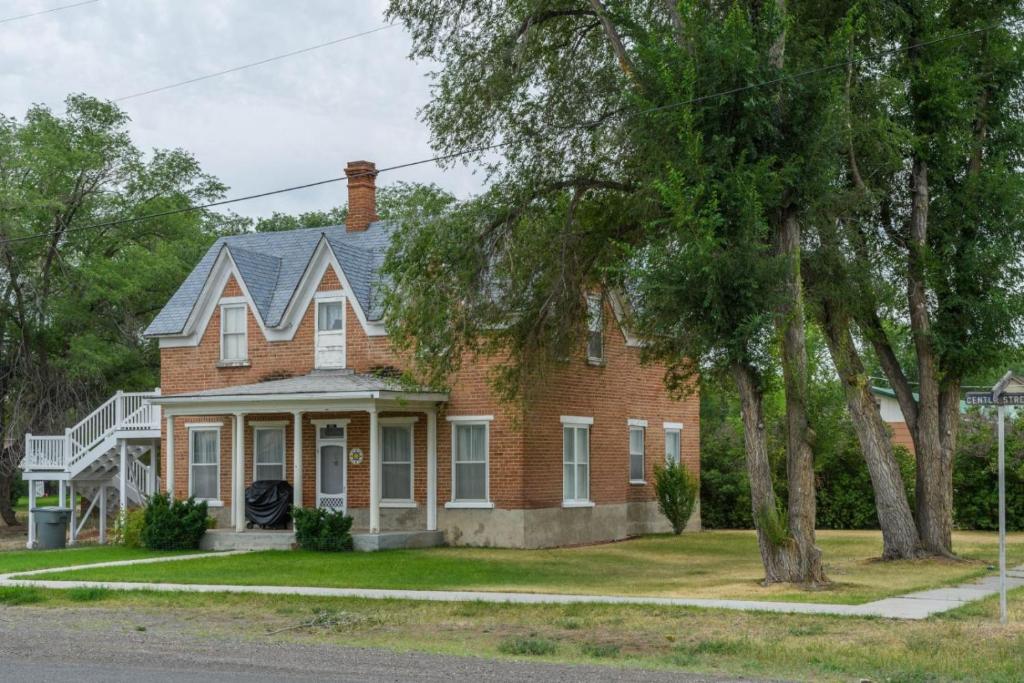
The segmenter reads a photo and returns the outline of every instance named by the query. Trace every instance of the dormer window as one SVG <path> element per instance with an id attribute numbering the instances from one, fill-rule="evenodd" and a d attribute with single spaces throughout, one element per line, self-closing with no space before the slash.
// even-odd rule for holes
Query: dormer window
<path id="1" fill-rule="evenodd" d="M 341 295 L 336 294 L 322 295 L 318 294 L 316 302 L 316 368 L 344 368 L 346 363 L 345 326 L 345 298 Z"/>
<path id="2" fill-rule="evenodd" d="M 222 303 L 221 308 L 221 361 L 228 363 L 239 363 L 247 360 L 246 303 Z"/>
<path id="3" fill-rule="evenodd" d="M 587 359 L 589 363 L 599 364 L 604 362 L 603 334 L 603 311 L 602 298 L 600 294 L 587 294 L 587 301 L 588 326 L 587 345 Z"/>

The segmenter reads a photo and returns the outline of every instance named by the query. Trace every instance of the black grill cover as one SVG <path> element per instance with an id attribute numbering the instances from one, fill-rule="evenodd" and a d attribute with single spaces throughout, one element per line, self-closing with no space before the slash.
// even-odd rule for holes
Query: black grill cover
<path id="1" fill-rule="evenodd" d="M 258 480 L 245 490 L 245 511 L 246 519 L 253 525 L 258 525 L 264 528 L 272 527 L 283 528 L 289 520 L 289 510 L 292 504 L 293 496 L 293 488 L 287 481 L 279 480 Z"/>

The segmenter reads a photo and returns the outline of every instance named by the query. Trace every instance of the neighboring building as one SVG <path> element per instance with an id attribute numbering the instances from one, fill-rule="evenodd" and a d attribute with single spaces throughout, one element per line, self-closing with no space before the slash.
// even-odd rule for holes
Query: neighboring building
<path id="1" fill-rule="evenodd" d="M 378 293 L 379 271 L 393 231 L 375 213 L 375 167 L 366 161 L 349 163 L 349 217 L 345 226 L 223 237 L 214 244 L 145 332 L 160 341 L 161 390 L 147 399 L 146 438 L 160 431 L 160 487 L 175 496 L 206 499 L 222 527 L 245 530 L 243 491 L 256 479 L 285 479 L 294 485 L 296 505 L 341 509 L 354 517 L 354 529 L 370 532 L 439 530 L 450 544 L 521 547 L 541 547 L 612 540 L 670 528 L 655 507 L 653 466 L 677 458 L 699 476 L 699 398 L 672 400 L 663 384 L 664 367 L 640 365 L 640 343 L 622 327 L 616 297 L 588 294 L 592 327 L 585 349 L 552 371 L 524 403 L 501 403 L 488 382 L 498 358 L 467 359 L 446 393 L 405 386 L 394 377 L 404 364 L 387 339 Z M 156 485 L 156 470 L 139 470 L 138 477 Z M 112 425 L 127 446 L 131 435 Z M 690 526 L 699 529 L 699 509 Z M 121 455 L 127 469 L 139 469 Z"/>
<path id="2" fill-rule="evenodd" d="M 882 420 L 890 427 L 892 434 L 892 441 L 894 445 L 902 446 L 908 450 L 911 454 L 915 453 L 914 443 L 893 389 L 872 386 L 871 390 L 879 409 Z"/>

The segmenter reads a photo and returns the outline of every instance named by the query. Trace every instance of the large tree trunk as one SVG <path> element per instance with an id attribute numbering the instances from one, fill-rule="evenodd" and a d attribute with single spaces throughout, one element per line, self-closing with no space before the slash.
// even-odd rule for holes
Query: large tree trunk
<path id="1" fill-rule="evenodd" d="M 776 325 L 781 338 L 782 362 L 786 404 L 786 436 L 789 530 L 795 545 L 798 558 L 800 582 L 810 584 L 827 583 L 821 560 L 821 551 L 815 544 L 816 493 L 812 442 L 813 438 L 807 414 L 808 383 L 803 293 L 800 265 L 800 225 L 793 212 L 787 210 L 781 217 L 777 235 L 777 250 L 786 263 L 785 295 L 777 311 Z"/>
<path id="2" fill-rule="evenodd" d="M 764 584 L 784 582 L 801 582 L 799 555 L 795 544 L 782 528 L 769 528 L 775 522 L 780 527 L 782 515 L 778 509 L 778 504 L 773 485 L 764 426 L 763 395 L 759 377 L 750 367 L 738 365 L 733 368 L 733 374 L 741 401 L 741 415 L 744 427 L 746 461 L 751 493 L 752 512 L 765 574 Z"/>
<path id="3" fill-rule="evenodd" d="M 821 321 L 830 353 L 844 391 L 849 413 L 872 481 L 877 514 L 883 537 L 883 560 L 918 558 L 924 554 L 919 535 L 907 498 L 903 480 L 887 430 L 871 395 L 868 377 L 852 338 L 848 316 L 839 311 L 832 302 L 823 301 Z"/>
<path id="4" fill-rule="evenodd" d="M 13 474 L 0 470 L 0 516 L 7 526 L 16 526 L 18 522 L 12 503 L 11 496 L 12 491 L 13 477 L 17 475 L 16 470 Z"/>

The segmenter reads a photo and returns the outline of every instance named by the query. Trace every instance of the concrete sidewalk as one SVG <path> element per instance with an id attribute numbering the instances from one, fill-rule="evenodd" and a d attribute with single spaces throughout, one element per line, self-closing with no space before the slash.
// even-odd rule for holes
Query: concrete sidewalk
<path id="1" fill-rule="evenodd" d="M 657 597 L 466 591 L 399 590 L 294 586 L 263 586 L 116 582 L 108 581 L 57 581 L 24 577 L 33 577 L 64 571 L 186 560 L 243 553 L 248 551 L 226 552 L 131 560 L 37 570 L 0 575 L 0 586 L 21 586 L 53 589 L 92 588 L 170 592 L 214 593 L 218 592 L 348 598 L 529 604 L 541 605 L 587 603 L 598 604 L 645 605 L 689 607 L 782 613 L 872 617 L 917 620 L 954 609 L 970 602 L 996 594 L 998 590 L 998 576 L 990 576 L 954 587 L 926 590 L 858 605 Z M 1008 572 L 1007 586 L 1010 590 L 1024 586 L 1024 564 Z"/>

